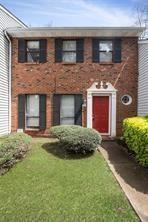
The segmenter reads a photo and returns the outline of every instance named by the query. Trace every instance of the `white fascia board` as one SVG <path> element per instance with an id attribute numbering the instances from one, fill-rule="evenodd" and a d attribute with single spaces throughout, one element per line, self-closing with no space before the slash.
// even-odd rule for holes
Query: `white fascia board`
<path id="1" fill-rule="evenodd" d="M 128 27 L 130 28 L 124 27 L 78 27 L 60 27 L 50 28 L 45 27 L 47 28 L 42 27 L 44 28 L 27 28 L 29 29 L 15 28 L 9 29 L 7 30 L 10 36 L 14 37 L 18 37 L 22 38 L 27 37 L 25 38 L 40 37 L 139 37 L 142 33 L 144 30 L 144 28 L 138 27 Z"/>

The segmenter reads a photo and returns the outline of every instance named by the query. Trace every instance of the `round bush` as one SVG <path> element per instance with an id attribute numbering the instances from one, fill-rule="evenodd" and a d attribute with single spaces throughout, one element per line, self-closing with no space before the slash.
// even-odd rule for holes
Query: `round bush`
<path id="1" fill-rule="evenodd" d="M 12 133 L 4 139 L 4 140 L 0 145 L 0 170 L 4 168 L 9 168 L 16 162 L 23 157 L 28 150 L 29 149 L 29 145 L 31 141 L 31 137 L 28 135 L 24 133 Z"/>
<path id="2" fill-rule="evenodd" d="M 85 153 L 94 151 L 101 143 L 102 139 L 101 136 L 96 130 L 79 126 L 73 125 L 60 125 L 62 126 L 57 126 L 51 127 L 50 131 L 52 134 L 54 136 L 59 139 L 60 142 L 67 150 L 76 152 L 81 153 Z"/>

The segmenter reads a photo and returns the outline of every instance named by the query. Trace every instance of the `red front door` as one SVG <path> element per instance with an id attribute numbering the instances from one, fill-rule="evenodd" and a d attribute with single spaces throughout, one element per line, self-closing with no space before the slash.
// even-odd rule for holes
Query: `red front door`
<path id="1" fill-rule="evenodd" d="M 108 133 L 109 131 L 109 96 L 93 96 L 93 128 L 100 132 L 101 133 Z"/>

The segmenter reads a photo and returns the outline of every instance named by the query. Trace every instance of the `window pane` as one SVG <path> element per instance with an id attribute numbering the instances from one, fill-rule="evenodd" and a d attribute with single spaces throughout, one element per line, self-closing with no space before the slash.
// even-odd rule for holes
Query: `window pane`
<path id="1" fill-rule="evenodd" d="M 39 95 L 27 95 L 27 108 L 26 112 L 27 110 L 27 115 L 30 116 L 39 116 Z"/>
<path id="2" fill-rule="evenodd" d="M 64 125 L 73 125 L 74 123 L 74 114 L 75 116 L 74 109 L 74 96 L 72 95 L 63 95 L 61 99 L 60 115 L 60 124 L 62 125 L 66 124 Z"/>
<path id="3" fill-rule="evenodd" d="M 39 61 L 39 52 L 27 52 L 27 61 L 30 62 L 35 62 Z"/>
<path id="4" fill-rule="evenodd" d="M 74 52 L 63 52 L 63 62 L 76 62 L 76 53 Z"/>
<path id="5" fill-rule="evenodd" d="M 35 128 L 39 127 L 39 117 L 35 118 L 33 118 L 27 117 L 26 122 L 27 128 Z"/>
<path id="6" fill-rule="evenodd" d="M 112 52 L 100 52 L 100 62 L 112 62 Z"/>
<path id="7" fill-rule="evenodd" d="M 27 127 L 38 127 L 39 125 L 39 95 L 27 95 L 26 110 L 26 123 Z"/>
<path id="8" fill-rule="evenodd" d="M 65 40 L 67 41 L 63 41 L 63 50 L 66 51 L 76 51 L 76 41 L 69 41 Z"/>
<path id="9" fill-rule="evenodd" d="M 35 62 L 39 61 L 39 41 L 27 41 L 27 61 L 30 62 Z"/>
<path id="10" fill-rule="evenodd" d="M 30 49 L 39 49 L 39 41 L 27 41 L 27 48 Z"/>
<path id="11" fill-rule="evenodd" d="M 74 125 L 74 118 L 61 118 L 60 124 L 63 125 Z"/>
<path id="12" fill-rule="evenodd" d="M 112 41 L 100 41 L 99 48 L 100 51 L 106 51 L 107 52 L 112 51 Z"/>

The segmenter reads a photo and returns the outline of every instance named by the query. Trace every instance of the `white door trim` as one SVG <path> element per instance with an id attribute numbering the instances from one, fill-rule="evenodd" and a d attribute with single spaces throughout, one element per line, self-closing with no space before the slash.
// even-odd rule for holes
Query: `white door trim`
<path id="1" fill-rule="evenodd" d="M 93 83 L 91 87 L 87 90 L 87 127 L 92 128 L 93 118 L 92 114 L 93 102 L 93 96 L 109 96 L 109 132 L 106 134 L 101 134 L 104 135 L 110 135 L 111 137 L 115 137 L 116 135 L 116 94 L 117 90 L 113 87 L 111 83 L 106 83 L 105 86 L 107 87 L 102 87 L 104 86 L 102 81 L 101 80 L 100 88 L 97 88 L 98 83 Z"/>

